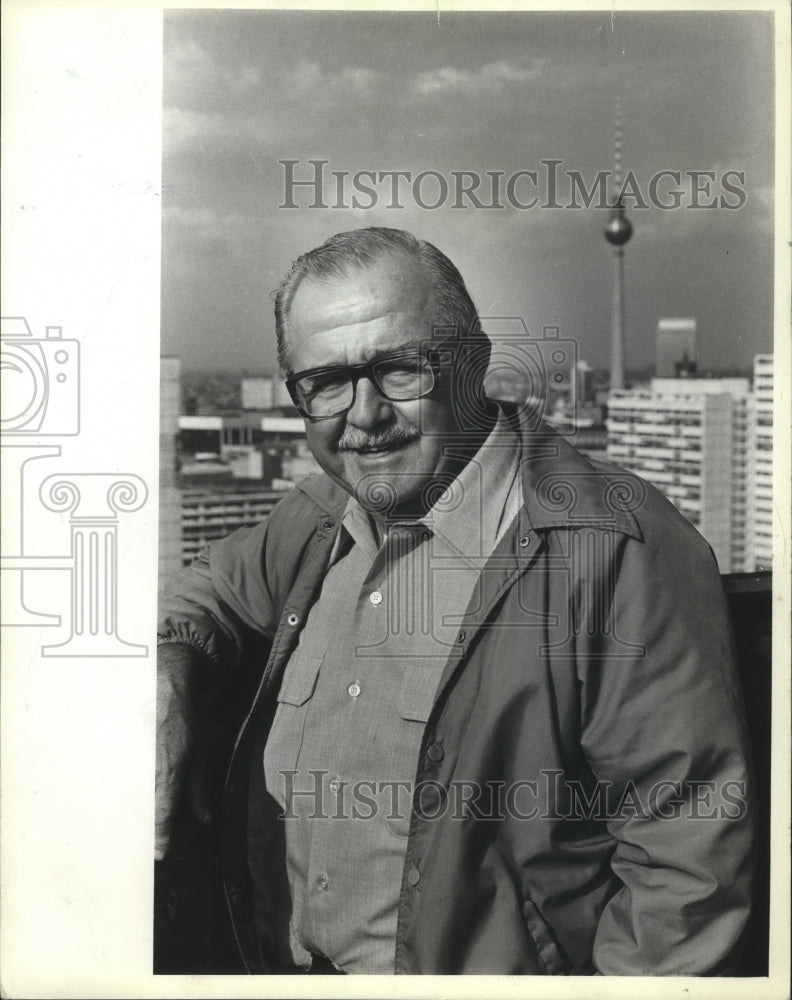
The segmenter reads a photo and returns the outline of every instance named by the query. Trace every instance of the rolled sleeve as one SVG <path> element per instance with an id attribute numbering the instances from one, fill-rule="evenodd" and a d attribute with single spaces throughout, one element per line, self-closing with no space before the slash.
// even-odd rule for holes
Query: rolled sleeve
<path id="1" fill-rule="evenodd" d="M 158 636 L 158 644 L 180 643 L 199 651 L 215 664 L 237 665 L 242 658 L 247 640 L 251 632 L 271 637 L 274 630 L 273 601 L 265 579 L 263 555 L 267 535 L 265 523 L 251 528 L 243 528 L 214 543 L 195 558 L 191 565 L 176 574 L 161 597 Z"/>

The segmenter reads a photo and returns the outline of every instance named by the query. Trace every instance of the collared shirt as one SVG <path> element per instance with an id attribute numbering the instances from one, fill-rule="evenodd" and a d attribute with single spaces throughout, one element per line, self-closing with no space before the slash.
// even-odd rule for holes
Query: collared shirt
<path id="1" fill-rule="evenodd" d="M 350 496 L 320 595 L 309 613 L 299 644 L 286 666 L 276 715 L 264 754 L 265 783 L 286 814 L 286 860 L 292 900 L 292 958 L 307 967 L 311 952 L 324 954 L 346 973 L 393 973 L 398 905 L 412 801 L 412 789 L 423 732 L 445 663 L 459 646 L 459 624 L 476 591 L 482 567 L 520 508 L 519 441 L 503 414 L 484 444 L 421 520 L 390 525 L 381 545 L 366 511 Z"/>

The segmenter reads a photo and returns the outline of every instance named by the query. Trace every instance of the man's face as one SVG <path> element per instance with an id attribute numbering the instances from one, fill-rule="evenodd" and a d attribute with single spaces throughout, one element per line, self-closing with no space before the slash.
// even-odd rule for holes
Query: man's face
<path id="1" fill-rule="evenodd" d="M 327 474 L 370 509 L 377 509 L 388 494 L 396 507 L 409 507 L 443 468 L 443 443 L 457 431 L 447 380 L 441 382 L 429 397 L 399 402 L 386 400 L 367 377 L 358 380 L 353 406 L 343 415 L 313 422 L 306 420 L 306 433 L 312 453 Z M 400 256 L 385 256 L 374 264 L 327 281 L 303 280 L 293 298 L 287 322 L 286 342 L 290 367 L 293 372 L 329 365 L 354 365 L 397 350 L 412 347 L 416 349 L 432 335 L 433 309 L 431 284 L 414 261 Z"/>

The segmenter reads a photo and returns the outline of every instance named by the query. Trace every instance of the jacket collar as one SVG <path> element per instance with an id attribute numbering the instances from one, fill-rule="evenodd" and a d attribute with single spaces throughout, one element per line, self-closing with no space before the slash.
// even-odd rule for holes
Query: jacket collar
<path id="1" fill-rule="evenodd" d="M 579 452 L 556 431 L 542 422 L 527 428 L 514 404 L 505 404 L 503 408 L 520 429 L 522 444 L 521 468 L 524 504 L 531 527 L 537 529 L 593 527 L 622 533 L 643 541 L 643 534 L 633 512 L 639 508 L 646 496 L 646 486 L 637 476 L 609 463 L 590 460 Z"/>
<path id="2" fill-rule="evenodd" d="M 582 455 L 552 428 L 541 422 L 530 426 L 523 412 L 513 403 L 499 403 L 505 414 L 520 435 L 521 443 L 520 467 L 524 505 L 530 527 L 537 530 L 584 527 L 615 531 L 643 540 L 643 534 L 633 512 L 640 507 L 646 492 L 645 484 L 637 476 L 609 463 L 594 462 Z M 297 484 L 297 488 L 317 504 L 325 517 L 341 521 L 349 495 L 324 473 L 308 478 Z"/>

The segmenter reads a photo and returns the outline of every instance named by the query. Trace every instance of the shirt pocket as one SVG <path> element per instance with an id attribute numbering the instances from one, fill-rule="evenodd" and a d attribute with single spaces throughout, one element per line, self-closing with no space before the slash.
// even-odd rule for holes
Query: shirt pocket
<path id="1" fill-rule="evenodd" d="M 323 654 L 300 654 L 298 658 L 294 658 L 287 665 L 277 698 L 277 706 L 272 726 L 266 742 L 263 758 L 266 787 L 281 806 L 286 806 L 287 791 L 298 783 L 299 775 L 288 774 L 297 770 L 305 730 L 306 718 L 323 660 Z"/>
<path id="2" fill-rule="evenodd" d="M 391 780 L 409 781 L 409 789 L 398 789 L 396 802 L 390 802 L 387 817 L 388 826 L 394 835 L 403 838 L 408 837 L 418 758 L 424 729 L 431 713 L 442 668 L 435 663 L 429 665 L 425 662 L 418 661 L 407 665 L 397 696 L 397 710 L 400 720 L 395 739 Z"/>
<path id="3" fill-rule="evenodd" d="M 304 705 L 313 695 L 318 675 L 324 657 L 323 653 L 315 654 L 301 654 L 299 651 L 286 668 L 280 690 L 277 696 L 278 703 L 298 707 Z"/>
<path id="4" fill-rule="evenodd" d="M 437 665 L 430 666 L 424 662 L 415 662 L 407 665 L 397 699 L 398 713 L 402 720 L 418 722 L 425 725 L 431 713 L 435 698 L 441 670 Z"/>

